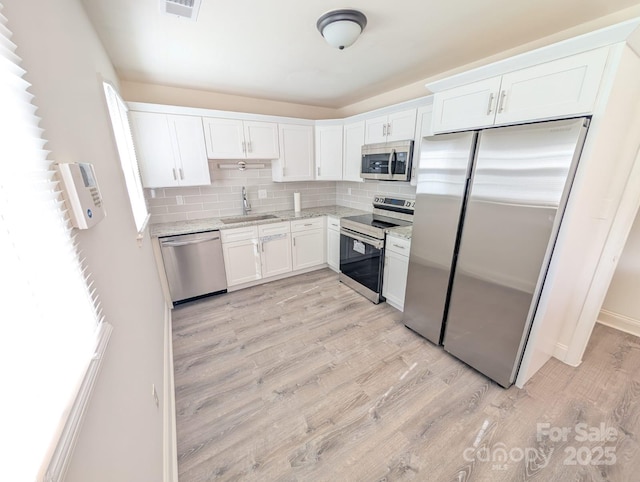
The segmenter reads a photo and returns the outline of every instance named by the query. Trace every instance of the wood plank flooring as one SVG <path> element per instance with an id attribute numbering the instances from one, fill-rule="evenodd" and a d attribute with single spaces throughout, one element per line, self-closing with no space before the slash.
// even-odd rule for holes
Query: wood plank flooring
<path id="1" fill-rule="evenodd" d="M 640 481 L 640 339 L 597 325 L 583 363 L 577 370 L 552 359 L 524 388 L 505 390 L 434 345 L 404 327 L 401 313 L 386 304 L 374 305 L 338 281 L 333 271 L 322 270 L 255 287 L 190 303 L 173 310 L 173 328 L 179 467 L 180 482 L 219 480 L 292 481 L 504 481 L 527 480 L 552 481 Z M 601 427 L 618 432 L 608 440 L 583 440 L 581 427 L 596 437 Z"/>

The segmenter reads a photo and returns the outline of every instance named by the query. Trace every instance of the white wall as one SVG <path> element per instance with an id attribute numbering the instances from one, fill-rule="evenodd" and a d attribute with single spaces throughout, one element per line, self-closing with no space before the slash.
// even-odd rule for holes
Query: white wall
<path id="1" fill-rule="evenodd" d="M 152 215 L 151 222 L 156 223 L 215 217 L 233 216 L 242 214 L 241 190 L 244 185 L 247 190 L 247 196 L 252 208 L 252 213 L 270 212 L 293 209 L 293 192 L 300 192 L 302 208 L 332 205 L 336 202 L 336 183 L 324 181 L 294 182 L 273 182 L 271 168 L 268 160 L 264 169 L 250 169 L 243 171 L 217 168 L 219 163 L 232 164 L 238 161 L 209 161 L 212 182 L 211 186 L 165 188 L 161 189 L 146 189 L 145 193 Z M 259 199 L 258 190 L 266 191 L 267 198 Z"/>
<path id="2" fill-rule="evenodd" d="M 163 380 L 163 328 L 164 304 L 148 236 L 141 247 L 136 246 L 136 233 L 123 177 L 112 138 L 99 75 L 117 83 L 115 73 L 79 2 L 75 0 L 2 0 L 4 11 L 28 76 L 45 132 L 52 159 L 65 162 L 82 161 L 94 163 L 107 212 L 107 218 L 91 230 L 79 233 L 77 239 L 100 296 L 106 319 L 115 327 L 66 479 L 71 482 L 162 481 L 162 407 L 156 408 L 151 395 L 151 384 L 156 384 L 161 397 Z"/>
<path id="3" fill-rule="evenodd" d="M 603 305 L 603 312 L 600 319 L 604 321 L 615 322 L 615 318 L 622 319 L 631 324 L 629 328 L 633 327 L 633 323 L 637 324 L 635 333 L 640 335 L 640 299 L 639 295 L 640 279 L 640 211 L 636 218 L 613 278 Z"/>

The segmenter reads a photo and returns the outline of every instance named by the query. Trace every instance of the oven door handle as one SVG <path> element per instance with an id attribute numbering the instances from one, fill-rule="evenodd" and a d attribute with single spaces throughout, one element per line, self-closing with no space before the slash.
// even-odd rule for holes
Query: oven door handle
<path id="1" fill-rule="evenodd" d="M 381 240 L 364 236 L 345 229 L 341 227 L 340 233 L 348 237 L 355 239 L 364 243 L 372 246 L 377 249 L 382 249 L 384 246 L 384 240 Z"/>

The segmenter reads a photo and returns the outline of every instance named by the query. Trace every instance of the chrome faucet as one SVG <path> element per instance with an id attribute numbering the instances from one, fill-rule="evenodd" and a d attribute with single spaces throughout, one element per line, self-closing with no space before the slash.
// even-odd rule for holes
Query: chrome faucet
<path id="1" fill-rule="evenodd" d="M 251 212 L 251 206 L 249 202 L 247 196 L 246 189 L 243 185 L 242 190 L 242 213 L 243 215 L 247 215 L 250 210 Z"/>

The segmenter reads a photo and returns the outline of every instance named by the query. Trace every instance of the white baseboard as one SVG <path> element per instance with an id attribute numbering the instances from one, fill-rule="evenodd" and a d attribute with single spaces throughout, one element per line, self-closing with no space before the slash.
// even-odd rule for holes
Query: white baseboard
<path id="1" fill-rule="evenodd" d="M 613 312 L 604 309 L 601 310 L 597 321 L 599 323 L 619 330 L 640 337 L 640 320 L 632 318 Z"/>
<path id="2" fill-rule="evenodd" d="M 297 270 L 292 271 L 278 275 L 253 281 L 250 282 L 228 287 L 227 290 L 229 293 L 243 289 L 264 284 L 273 281 L 275 281 L 318 270 L 330 267 L 327 263 L 322 264 L 303 269 Z"/>
<path id="3" fill-rule="evenodd" d="M 163 482 L 178 482 L 177 443 L 176 427 L 175 404 L 175 391 L 173 359 L 172 338 L 172 323 L 171 310 L 167 304 L 165 308 L 164 331 L 164 379 L 163 404 L 164 408 L 163 413 L 163 457 L 164 461 L 163 474 Z"/>
<path id="4" fill-rule="evenodd" d="M 557 359 L 570 366 L 574 367 L 578 367 L 581 363 L 581 361 L 576 364 L 570 363 L 566 360 L 568 353 L 569 347 L 561 343 L 556 343 L 555 349 L 553 355 Z"/>

